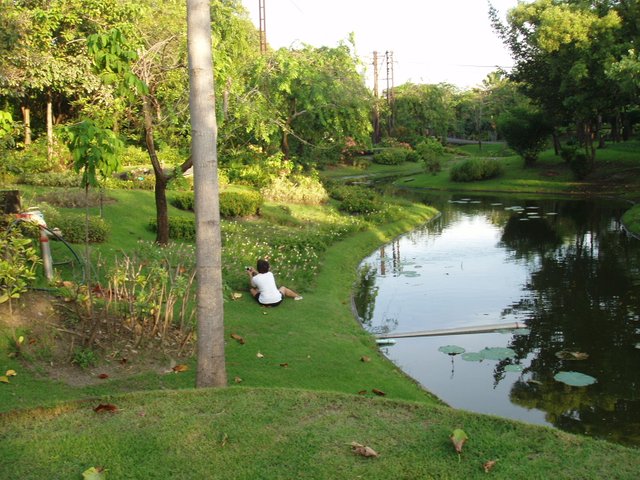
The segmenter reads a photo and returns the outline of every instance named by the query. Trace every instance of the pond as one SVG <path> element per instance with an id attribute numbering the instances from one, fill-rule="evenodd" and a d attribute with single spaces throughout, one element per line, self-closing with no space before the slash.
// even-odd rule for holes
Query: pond
<path id="1" fill-rule="evenodd" d="M 498 324 L 510 327 L 493 332 L 395 338 L 392 345 L 381 345 L 382 352 L 419 383 L 453 407 L 535 423 L 631 445 L 640 445 L 640 241 L 626 234 L 618 220 L 629 204 L 604 199 L 578 200 L 457 195 L 449 194 L 423 198 L 443 212 L 439 218 L 383 247 L 362 262 L 354 296 L 357 312 L 364 327 L 376 335 L 437 331 L 442 329 L 477 330 Z M 578 372 L 591 385 L 575 386 L 561 372 Z"/>

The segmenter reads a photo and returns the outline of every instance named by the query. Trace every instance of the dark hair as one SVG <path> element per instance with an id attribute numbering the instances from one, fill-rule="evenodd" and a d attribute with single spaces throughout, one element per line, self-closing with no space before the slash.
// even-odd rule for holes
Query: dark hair
<path id="1" fill-rule="evenodd" d="M 270 267 L 269 263 L 267 260 L 261 259 L 257 261 L 257 269 L 259 273 L 266 273 L 269 271 Z"/>

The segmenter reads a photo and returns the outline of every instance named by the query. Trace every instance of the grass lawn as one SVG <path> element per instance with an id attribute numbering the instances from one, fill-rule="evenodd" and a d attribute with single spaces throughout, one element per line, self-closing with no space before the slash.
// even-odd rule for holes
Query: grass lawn
<path id="1" fill-rule="evenodd" d="M 167 478 L 202 479 L 456 478 L 485 476 L 483 463 L 497 461 L 490 474 L 494 478 L 636 479 L 640 474 L 640 457 L 637 450 L 522 423 L 451 409 L 422 389 L 380 354 L 372 337 L 353 319 L 350 295 L 359 261 L 381 244 L 426 221 L 437 212 L 425 205 L 406 204 L 397 220 L 353 233 L 333 244 L 322 255 L 320 272 L 304 290 L 304 301 L 286 301 L 278 308 L 260 309 L 246 292 L 239 300 L 225 302 L 226 363 L 230 389 L 195 389 L 195 358 L 166 358 L 166 372 L 148 371 L 133 375 L 113 357 L 109 379 L 96 378 L 104 364 L 88 372 L 94 379 L 76 387 L 43 377 L 43 371 L 8 357 L 17 334 L 30 339 L 34 326 L 17 328 L 6 325 L 0 333 L 0 375 L 11 368 L 18 373 L 0 386 L 0 478 L 80 478 L 88 467 L 106 467 L 106 478 L 163 479 Z M 115 192 L 119 202 L 108 206 L 105 215 L 112 225 L 111 242 L 100 247 L 106 252 L 132 246 L 148 234 L 142 231 L 153 211 L 151 192 Z M 290 225 L 331 220 L 332 216 L 307 207 L 284 209 L 272 204 L 266 209 L 273 218 L 290 216 Z M 470 437 L 458 456 L 448 436 L 459 427 Z M 378 452 L 378 458 L 365 458 L 352 452 L 351 441 L 366 445 Z M 116 406 L 117 412 L 96 413 L 92 409 L 102 402 Z M 188 364 L 187 372 L 166 373 L 175 362 Z M 231 338 L 232 332 L 243 337 L 244 345 Z M 36 317 L 47 317 L 46 309 Z"/>

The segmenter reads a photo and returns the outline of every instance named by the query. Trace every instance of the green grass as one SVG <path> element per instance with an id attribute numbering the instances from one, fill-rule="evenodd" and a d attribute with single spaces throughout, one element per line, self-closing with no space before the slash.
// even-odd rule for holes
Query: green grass
<path id="1" fill-rule="evenodd" d="M 7 358 L 8 336 L 23 333 L 6 329 L 0 336 L 0 370 L 13 369 L 19 373 L 0 388 L 0 478 L 80 478 L 83 471 L 94 465 L 108 468 L 108 478 L 266 478 L 473 478 L 483 476 L 482 464 L 489 460 L 499 460 L 490 476 L 497 478 L 637 478 L 640 473 L 640 461 L 636 450 L 543 428 L 447 408 L 416 384 L 380 354 L 371 336 L 360 327 L 352 315 L 350 296 L 358 262 L 377 247 L 435 215 L 428 206 L 404 203 L 403 213 L 395 222 L 366 229 L 334 244 L 323 254 L 321 272 L 306 289 L 303 302 L 288 301 L 274 309 L 260 309 L 246 292 L 240 300 L 225 303 L 226 367 L 231 388 L 195 390 L 195 359 L 176 359 L 191 366 L 183 373 L 127 375 L 124 367 L 99 383 L 83 387 L 74 387 L 43 378 L 18 360 Z M 141 235 L 153 199 L 147 192 L 118 192 L 120 203 L 116 212 L 104 213 L 114 222 L 111 243 L 100 248 L 113 248 Z M 316 208 L 268 206 L 291 223 L 329 221 L 335 213 L 323 213 Z M 470 438 L 459 458 L 448 438 L 454 428 L 463 428 Z M 380 454 L 380 458 L 361 458 L 352 453 L 348 444 L 353 441 L 370 446 Z M 96 414 L 91 408 L 105 401 L 117 405 L 118 414 Z M 234 332 L 246 339 L 243 346 L 229 337 Z M 386 394 L 384 398 L 373 394 L 374 388 Z"/>
<path id="2" fill-rule="evenodd" d="M 599 479 L 603 478 L 636 479 L 639 472 L 637 450 L 577 437 L 548 429 L 454 410 L 447 407 L 331 393 L 281 389 L 232 388 L 221 390 L 209 389 L 143 393 L 103 398 L 88 402 L 71 403 L 59 408 L 37 410 L 0 418 L 0 452 L 4 460 L 0 464 L 0 478 L 34 479 L 39 478 L 73 479 L 92 466 L 107 468 L 106 478 L 167 479 L 340 479 L 344 478 L 397 479 L 433 478 L 437 479 L 484 478 L 483 464 L 490 460 L 498 460 L 489 477 L 501 479 Z M 448 438 L 454 428 L 462 428 L 470 436 L 459 457 Z M 378 452 L 378 458 L 364 458 L 351 452 L 351 441 L 366 445 Z M 96 413 L 91 409 L 101 402 L 110 402 L 119 409 L 116 413 Z"/>

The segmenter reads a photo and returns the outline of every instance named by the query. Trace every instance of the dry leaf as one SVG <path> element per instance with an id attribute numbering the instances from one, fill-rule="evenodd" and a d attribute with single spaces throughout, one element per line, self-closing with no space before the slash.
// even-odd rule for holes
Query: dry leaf
<path id="1" fill-rule="evenodd" d="M 92 467 L 83 472 L 83 480 L 102 480 L 106 478 L 105 474 L 107 470 L 102 467 Z"/>
<path id="2" fill-rule="evenodd" d="M 126 365 L 128 361 L 128 359 L 126 358 L 121 358 L 119 362 L 122 365 Z"/>
<path id="3" fill-rule="evenodd" d="M 220 441 L 220 444 L 223 448 L 227 443 L 228 439 L 228 435 L 227 434 L 223 432 L 222 437 Z"/>
<path id="4" fill-rule="evenodd" d="M 357 393 L 360 395 L 364 395 L 367 394 L 367 390 L 361 390 Z"/>
<path id="5" fill-rule="evenodd" d="M 485 473 L 489 473 L 493 468 L 496 465 L 497 461 L 495 460 L 491 460 L 489 461 L 488 461 L 483 464 L 483 468 L 485 472 Z"/>
<path id="6" fill-rule="evenodd" d="M 243 381 L 241 377 L 236 376 L 234 379 L 234 382 L 237 384 L 241 383 Z"/>
<path id="7" fill-rule="evenodd" d="M 244 345 L 245 343 L 245 341 L 243 337 L 235 333 L 231 333 L 231 338 L 232 338 L 237 341 L 241 344 Z"/>
<path id="8" fill-rule="evenodd" d="M 172 369 L 174 373 L 184 372 L 188 370 L 189 369 L 188 365 L 184 364 L 177 364 L 179 365 L 175 365 Z"/>
<path id="9" fill-rule="evenodd" d="M 279 365 L 284 368 L 286 368 L 290 365 L 287 363 L 280 363 Z"/>
<path id="10" fill-rule="evenodd" d="M 10 383 L 8 377 L 6 376 L 0 376 L 0 383 L 4 383 L 8 384 Z"/>
<path id="11" fill-rule="evenodd" d="M 256 355 L 257 358 L 264 358 L 264 355 L 262 353 L 258 352 Z"/>
<path id="12" fill-rule="evenodd" d="M 5 374 L 7 377 L 16 376 L 17 374 L 15 370 L 11 369 L 8 369 Z"/>
<path id="13" fill-rule="evenodd" d="M 366 363 L 371 361 L 370 357 L 366 356 L 362 356 L 360 360 L 361 360 L 361 361 Z"/>
<path id="14" fill-rule="evenodd" d="M 102 413 L 106 412 L 113 413 L 117 412 L 118 408 L 115 405 L 111 404 L 100 404 L 92 410 L 97 413 Z"/>
<path id="15" fill-rule="evenodd" d="M 109 375 L 105 373 L 102 373 L 98 375 L 98 378 L 101 379 L 105 379 L 109 378 Z"/>
<path id="16" fill-rule="evenodd" d="M 378 389 L 373 388 L 372 391 L 373 393 L 379 396 L 385 396 L 386 394 L 386 393 Z"/>
<path id="17" fill-rule="evenodd" d="M 237 292 L 233 292 L 232 294 L 231 292 L 231 299 L 233 300 L 237 300 L 241 298 L 242 298 L 242 293 Z"/>
<path id="18" fill-rule="evenodd" d="M 350 446 L 351 445 L 353 453 L 366 457 L 378 457 L 378 453 L 370 447 L 360 444 L 356 442 L 351 442 Z"/>

